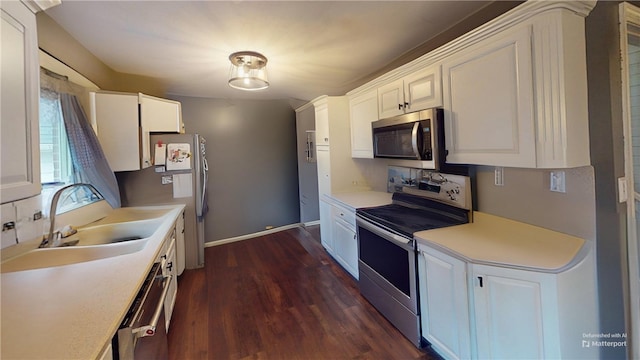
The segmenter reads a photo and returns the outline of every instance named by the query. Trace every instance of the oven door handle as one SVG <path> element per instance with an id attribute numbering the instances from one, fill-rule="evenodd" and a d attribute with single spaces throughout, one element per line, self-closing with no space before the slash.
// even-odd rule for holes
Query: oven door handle
<path id="1" fill-rule="evenodd" d="M 146 337 L 155 335 L 158 322 L 164 310 L 164 305 L 170 286 L 172 280 L 172 275 L 159 275 L 163 278 L 164 284 L 164 288 L 157 305 L 153 316 L 150 322 L 150 324 L 133 329 L 132 332 L 136 338 Z"/>
<path id="2" fill-rule="evenodd" d="M 385 239 L 395 243 L 400 246 L 406 248 L 413 248 L 409 244 L 413 243 L 413 239 L 408 239 L 404 237 L 394 234 L 379 227 L 361 218 L 357 218 L 357 224 L 379 236 L 383 237 Z"/>

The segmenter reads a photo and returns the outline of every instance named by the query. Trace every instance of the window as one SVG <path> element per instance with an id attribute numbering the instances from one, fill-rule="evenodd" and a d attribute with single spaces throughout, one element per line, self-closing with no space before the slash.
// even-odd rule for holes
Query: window
<path id="1" fill-rule="evenodd" d="M 54 193 L 63 186 L 73 183 L 73 167 L 60 104 L 59 94 L 54 91 L 43 88 L 40 89 L 39 114 L 40 146 L 40 160 L 42 191 L 42 202 L 44 213 L 48 216 L 50 200 Z"/>
<path id="2" fill-rule="evenodd" d="M 71 158 L 58 94 L 49 90 L 41 89 L 40 102 L 40 137 L 41 179 L 43 187 L 56 187 L 71 183 L 72 181 L 73 170 Z"/>

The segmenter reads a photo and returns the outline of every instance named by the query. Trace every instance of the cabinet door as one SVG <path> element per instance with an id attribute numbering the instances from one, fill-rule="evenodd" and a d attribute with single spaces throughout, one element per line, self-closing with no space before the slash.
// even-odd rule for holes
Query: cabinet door
<path id="1" fill-rule="evenodd" d="M 445 131 L 446 147 L 448 152 L 447 161 L 451 163 L 460 163 L 518 167 L 536 167 L 535 134 L 533 112 L 533 98 L 531 39 L 531 27 L 525 27 L 517 31 L 493 36 L 454 56 L 443 64 L 444 84 Z"/>
<path id="2" fill-rule="evenodd" d="M 6 203 L 40 194 L 39 117 L 38 113 L 39 99 L 39 67 L 36 25 L 36 17 L 25 5 L 17 1 L 1 1 L 0 5 L 1 9 L 1 49 L 0 53 L 1 73 L 1 116 L 0 126 L 1 141 L 0 203 Z"/>
<path id="3" fill-rule="evenodd" d="M 412 112 L 435 107 L 441 107 L 442 105 L 441 67 L 439 65 L 416 72 L 404 78 L 404 90 L 405 102 L 408 104 L 405 110 L 407 112 Z"/>
<path id="4" fill-rule="evenodd" d="M 433 347 L 438 353 L 448 359 L 467 359 L 471 357 L 471 342 L 467 286 L 466 267 L 465 262 L 428 247 L 421 246 L 419 260 L 419 282 L 422 335 Z"/>
<path id="5" fill-rule="evenodd" d="M 315 121 L 316 139 L 317 145 L 329 145 L 329 110 L 328 105 L 329 104 L 326 103 L 316 106 L 315 115 Z"/>
<path id="6" fill-rule="evenodd" d="M 357 235 L 355 229 L 355 225 L 346 221 L 346 219 L 355 218 L 355 214 L 352 214 L 341 208 L 334 206 L 333 209 L 332 231 L 334 244 L 334 257 L 354 278 L 358 279 L 358 252 Z"/>
<path id="7" fill-rule="evenodd" d="M 155 97 L 143 94 L 139 94 L 141 126 L 149 132 L 184 133 L 184 126 L 182 121 L 181 104 L 180 102 Z"/>
<path id="8" fill-rule="evenodd" d="M 185 214 L 183 211 L 177 220 L 175 228 L 176 230 L 176 261 L 177 275 L 181 275 L 185 268 L 185 229 L 184 225 L 185 221 Z"/>
<path id="9" fill-rule="evenodd" d="M 138 96 L 133 94 L 109 93 L 91 93 L 91 114 L 92 122 L 102 148 L 110 166 L 113 171 L 124 171 L 139 170 L 141 166 L 141 134 L 139 124 Z"/>
<path id="10" fill-rule="evenodd" d="M 331 170 L 330 155 L 330 151 L 328 146 L 320 146 L 316 148 L 317 167 L 318 175 L 318 190 L 320 198 L 324 194 L 331 194 Z"/>
<path id="11" fill-rule="evenodd" d="M 353 158 L 373 158 L 373 144 L 371 122 L 378 120 L 378 99 L 376 90 L 371 92 L 361 95 L 350 100 L 350 114 L 351 136 L 351 150 Z"/>
<path id="12" fill-rule="evenodd" d="M 386 85 L 379 87 L 377 91 L 378 95 L 378 117 L 382 119 L 403 114 L 405 112 L 404 86 L 403 80 L 400 79 Z"/>
<path id="13" fill-rule="evenodd" d="M 178 281 L 177 276 L 176 251 L 176 241 L 175 236 L 172 239 L 167 251 L 167 255 L 165 267 L 165 271 L 164 275 L 169 275 L 172 277 L 167 296 L 165 299 L 164 307 L 165 315 L 166 327 L 167 331 L 168 331 L 172 314 L 175 304 L 177 292 L 177 283 Z"/>
<path id="14" fill-rule="evenodd" d="M 333 247 L 332 220 L 332 205 L 322 199 L 319 204 L 320 216 L 321 245 L 331 254 L 334 252 Z"/>
<path id="15" fill-rule="evenodd" d="M 554 284 L 553 275 L 488 266 L 473 265 L 472 281 L 474 285 L 473 292 L 478 358 L 527 359 L 560 358 L 557 324 L 558 316 L 554 309 Z M 576 336 L 576 341 L 582 339 Z"/>

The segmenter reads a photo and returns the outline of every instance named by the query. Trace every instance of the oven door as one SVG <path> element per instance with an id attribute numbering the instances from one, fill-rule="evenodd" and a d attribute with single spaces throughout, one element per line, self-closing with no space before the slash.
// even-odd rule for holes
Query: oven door
<path id="1" fill-rule="evenodd" d="M 392 233 L 358 216 L 357 220 L 359 251 L 359 278 L 358 282 L 361 294 L 405 336 L 417 347 L 421 347 L 420 321 L 417 296 L 417 256 L 413 240 Z"/>
<path id="2" fill-rule="evenodd" d="M 408 309 L 417 315 L 416 254 L 413 239 L 409 239 L 390 232 L 362 218 L 357 218 L 359 249 L 359 272 L 365 274 L 378 286 Z"/>

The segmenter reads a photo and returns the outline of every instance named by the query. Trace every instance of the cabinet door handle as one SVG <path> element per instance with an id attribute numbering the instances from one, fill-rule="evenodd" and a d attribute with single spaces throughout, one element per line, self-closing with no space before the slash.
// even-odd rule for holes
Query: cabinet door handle
<path id="1" fill-rule="evenodd" d="M 403 104 L 398 104 L 398 108 L 399 110 L 403 110 Z"/>
<path id="2" fill-rule="evenodd" d="M 480 288 L 481 287 L 482 289 L 483 285 L 483 277 L 481 276 L 476 277 L 478 278 L 478 283 Z"/>
<path id="3" fill-rule="evenodd" d="M 404 103 L 404 107 L 406 110 L 409 106 L 409 103 L 407 102 Z"/>

